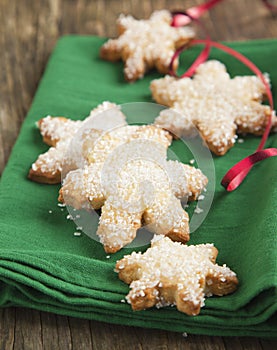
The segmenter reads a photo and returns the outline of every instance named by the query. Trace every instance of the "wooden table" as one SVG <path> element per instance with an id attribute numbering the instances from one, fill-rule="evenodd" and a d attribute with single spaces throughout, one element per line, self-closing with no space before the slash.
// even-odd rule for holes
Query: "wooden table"
<path id="1" fill-rule="evenodd" d="M 155 9 L 184 9 L 203 1 L 135 0 L 105 0 L 66 0 L 0 0 L 0 72 L 1 76 L 0 91 L 0 172 L 2 172 L 9 157 L 10 152 L 19 132 L 21 124 L 28 110 L 47 61 L 58 37 L 70 33 L 115 36 L 116 30 L 115 20 L 120 12 L 132 14 L 140 18 L 147 17 Z M 5 350 L 14 349 L 120 349 L 237 349 L 276 349 L 276 342 L 256 338 L 189 336 L 185 338 L 179 333 L 120 326 L 60 316 L 43 312 L 18 308 L 0 309 L 0 348 Z M 204 16 L 204 22 L 212 38 L 216 40 L 243 40 L 259 38 L 272 38 L 277 36 L 277 22 L 260 0 L 226 0 Z"/>

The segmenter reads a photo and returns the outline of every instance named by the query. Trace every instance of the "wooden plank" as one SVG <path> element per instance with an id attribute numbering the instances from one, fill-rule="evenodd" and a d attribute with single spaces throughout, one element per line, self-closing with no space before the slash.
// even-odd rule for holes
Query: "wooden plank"
<path id="1" fill-rule="evenodd" d="M 92 338 L 91 333 L 90 322 L 86 320 L 83 319 L 69 318 L 69 325 L 71 334 L 72 344 L 72 348 L 75 349 L 92 349 Z"/>
<path id="2" fill-rule="evenodd" d="M 34 310 L 28 309 L 20 310 L 22 309 L 15 309 L 15 327 L 14 344 L 13 349 L 16 350 L 32 350 L 34 349 L 39 350 L 43 349 L 42 344 L 42 330 L 40 317 L 40 313 Z"/>
<path id="3" fill-rule="evenodd" d="M 50 313 L 45 312 L 41 312 L 40 315 L 42 332 L 41 336 L 42 338 L 43 350 L 62 349 L 72 349 L 71 342 L 70 330 L 67 317 L 61 317 L 58 319 L 57 315 Z"/>
<path id="4" fill-rule="evenodd" d="M 270 350 L 277 349 L 277 340 L 275 339 L 260 339 L 259 341 L 262 349 L 265 350 Z"/>
<path id="5" fill-rule="evenodd" d="M 69 349 L 69 350 L 73 349 L 72 344 L 72 337 L 70 329 L 69 321 L 69 317 L 66 316 L 54 315 L 56 319 L 57 328 L 58 336 L 58 343 L 59 347 L 61 350 L 65 349 Z M 56 348 L 51 348 L 54 349 Z"/>
<path id="6" fill-rule="evenodd" d="M 7 308 L 5 309 L 0 309 L 0 349 L 3 350 L 11 350 L 14 348 L 15 336 L 15 310 L 12 308 Z"/>

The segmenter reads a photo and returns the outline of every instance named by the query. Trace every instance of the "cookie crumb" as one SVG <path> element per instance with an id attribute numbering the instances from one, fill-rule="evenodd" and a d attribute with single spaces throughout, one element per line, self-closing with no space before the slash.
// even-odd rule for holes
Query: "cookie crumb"
<path id="1" fill-rule="evenodd" d="M 199 207 L 197 205 L 194 211 L 196 214 L 199 214 L 203 212 L 203 211 L 204 210 Z"/>

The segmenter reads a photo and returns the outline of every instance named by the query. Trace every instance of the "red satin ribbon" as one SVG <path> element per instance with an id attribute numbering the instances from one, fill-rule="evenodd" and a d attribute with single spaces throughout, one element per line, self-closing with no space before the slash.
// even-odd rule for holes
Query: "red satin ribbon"
<path id="1" fill-rule="evenodd" d="M 277 149 L 275 148 L 263 149 L 266 141 L 270 132 L 272 120 L 272 113 L 269 118 L 261 141 L 256 151 L 256 152 L 245 158 L 236 164 L 226 173 L 221 182 L 222 186 L 228 191 L 233 191 L 239 186 L 252 168 L 254 164 L 272 156 L 277 156 Z M 181 77 L 188 77 L 192 76 L 197 67 L 207 59 L 211 47 L 215 47 L 228 53 L 233 56 L 244 64 L 258 76 L 264 84 L 272 112 L 274 108 L 273 103 L 273 99 L 270 87 L 268 83 L 261 72 L 254 63 L 250 61 L 247 57 L 225 45 L 207 39 L 205 40 L 192 40 L 189 45 L 185 45 L 176 51 L 171 62 L 171 71 L 172 69 L 174 60 L 180 55 L 183 50 L 191 46 L 199 44 L 205 44 L 205 49 L 200 54 L 192 65 Z M 175 71 L 174 76 L 176 77 Z"/>
<path id="2" fill-rule="evenodd" d="M 217 4 L 224 0 L 211 0 L 200 5 L 192 7 L 185 11 L 186 12 L 180 11 L 176 11 L 172 13 L 173 16 L 171 26 L 176 27 L 184 26 L 188 24 L 193 21 L 197 23 L 201 28 L 204 33 L 205 33 L 206 43 L 204 48 L 188 70 L 184 74 L 180 76 L 180 78 L 192 76 L 197 68 L 200 64 L 205 62 L 208 58 L 210 53 L 210 47 L 209 43 L 210 41 L 210 37 L 203 23 L 199 19 L 204 13 Z M 177 77 L 174 68 L 174 61 L 180 54 L 184 49 L 182 46 L 180 49 L 175 52 L 171 60 L 169 70 L 169 74 L 173 76 Z"/>
<path id="3" fill-rule="evenodd" d="M 200 64 L 205 62 L 208 58 L 210 53 L 210 44 L 209 46 L 210 39 L 209 35 L 203 23 L 199 19 L 204 13 L 219 3 L 224 0 L 210 0 L 200 5 L 196 6 L 190 8 L 185 11 L 176 11 L 172 12 L 173 17 L 172 19 L 171 26 L 176 27 L 184 26 L 188 24 L 193 21 L 197 23 L 202 29 L 205 34 L 206 40 L 205 47 L 189 68 L 183 75 L 179 76 L 179 78 L 188 77 L 192 76 L 197 68 Z M 169 70 L 169 74 L 173 76 L 178 77 L 175 72 L 174 67 L 174 63 L 175 59 L 179 56 L 182 51 L 184 51 L 184 47 L 180 47 L 174 54 L 171 60 Z M 261 0 L 267 8 L 271 11 L 277 10 L 277 6 L 271 4 L 270 0 Z M 189 44 L 186 46 L 189 47 Z"/>
<path id="4" fill-rule="evenodd" d="M 196 6 L 190 8 L 184 12 L 177 12 L 173 13 L 172 27 L 173 26 L 175 27 L 184 26 L 190 23 L 191 21 L 199 19 L 205 12 L 219 3 L 223 1 L 224 0 L 210 0 L 200 5 Z"/>
<path id="5" fill-rule="evenodd" d="M 270 157 L 277 156 L 277 148 L 269 148 L 263 150 L 257 151 L 249 156 L 243 159 L 237 163 L 226 173 L 221 182 L 221 185 L 226 188 L 228 192 L 235 190 L 242 182 L 252 168 L 255 164 L 266 159 Z"/>
<path id="6" fill-rule="evenodd" d="M 177 27 L 184 26 L 188 24 L 194 20 L 198 20 L 204 13 L 219 3 L 223 1 L 224 0 L 210 0 L 200 5 L 192 7 L 188 9 L 184 12 L 181 11 L 177 12 L 173 12 L 173 19 L 171 24 L 173 27 Z M 277 10 L 277 6 L 270 3 L 272 2 L 268 0 L 261 0 L 266 7 L 271 11 L 274 12 Z"/>
<path id="7" fill-rule="evenodd" d="M 208 58 L 210 53 L 210 47 L 209 43 L 211 39 L 203 23 L 196 17 L 191 16 L 188 12 L 183 12 L 179 11 L 177 12 L 173 12 L 172 26 L 177 27 L 181 25 L 182 26 L 184 22 L 182 19 L 187 19 L 190 21 L 194 21 L 200 26 L 202 30 L 205 34 L 205 46 L 204 48 L 188 69 L 183 75 L 179 76 L 176 75 L 174 67 L 174 63 L 175 61 L 184 49 L 190 47 L 190 42 L 184 45 L 178 49 L 176 51 L 173 55 L 169 67 L 169 74 L 177 78 L 189 77 L 193 75 L 195 71 L 200 64 L 205 62 Z M 217 1 L 213 0 L 214 5 Z M 200 11 L 197 16 L 200 17 Z M 218 0 L 221 1 L 223 0 Z M 188 23 L 190 22 L 185 22 Z"/>
<path id="8" fill-rule="evenodd" d="M 271 11 L 275 11 L 277 10 L 277 6 L 272 4 L 271 3 L 270 1 L 266 0 L 262 0 L 262 1 L 267 8 Z"/>

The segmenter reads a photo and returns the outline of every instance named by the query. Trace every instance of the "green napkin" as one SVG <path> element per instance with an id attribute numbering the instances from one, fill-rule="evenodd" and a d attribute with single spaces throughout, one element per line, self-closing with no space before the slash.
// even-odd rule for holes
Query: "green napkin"
<path id="1" fill-rule="evenodd" d="M 105 100 L 121 103 L 132 102 L 151 102 L 149 82 L 160 75 L 154 72 L 134 84 L 127 84 L 123 79 L 122 63 L 112 63 L 100 60 L 97 55 L 104 38 L 69 36 L 60 40 L 50 59 L 34 100 L 2 177 L 0 187 L 0 306 L 5 307 L 16 305 L 67 315 L 121 324 L 208 335 L 258 336 L 271 337 L 276 336 L 277 320 L 274 314 L 277 309 L 276 293 L 277 277 L 277 225 L 276 221 L 277 199 L 277 188 L 276 183 L 277 163 L 274 157 L 255 166 L 241 187 L 233 193 L 227 193 L 220 185 L 220 181 L 225 172 L 237 161 L 254 151 L 260 140 L 256 137 L 244 137 L 244 143 L 238 143 L 223 157 L 214 157 L 216 176 L 216 191 L 211 210 L 202 225 L 191 236 L 191 244 L 213 242 L 219 250 L 218 263 L 225 263 L 237 273 L 240 282 L 238 290 L 230 296 L 208 298 L 199 316 L 191 317 L 179 312 L 174 308 L 154 309 L 134 313 L 128 304 L 122 302 L 129 289 L 127 285 L 120 281 L 113 270 L 116 261 L 132 249 L 124 249 L 108 258 L 99 243 L 83 234 L 79 237 L 74 236 L 75 224 L 67 218 L 66 208 L 60 208 L 57 204 L 58 186 L 33 183 L 27 179 L 29 167 L 39 154 L 47 150 L 35 125 L 38 119 L 47 115 L 62 115 L 76 119 L 85 117 L 93 107 Z M 277 96 L 277 71 L 274 67 L 274 58 L 277 54 L 277 39 L 229 44 L 234 48 L 245 54 L 258 65 L 261 70 L 270 73 L 275 101 Z M 225 63 L 232 75 L 249 73 L 248 69 L 231 57 L 216 50 L 211 54 Z M 181 67 L 183 71 L 199 50 L 194 47 L 185 54 Z M 273 134 L 268 141 L 268 147 L 277 147 L 277 137 Z M 178 150 L 178 142 L 174 141 L 173 149 Z M 179 155 L 184 161 L 189 162 L 183 154 Z"/>

